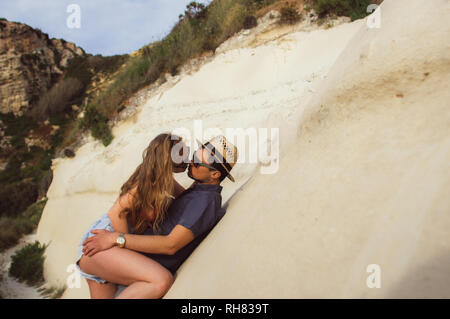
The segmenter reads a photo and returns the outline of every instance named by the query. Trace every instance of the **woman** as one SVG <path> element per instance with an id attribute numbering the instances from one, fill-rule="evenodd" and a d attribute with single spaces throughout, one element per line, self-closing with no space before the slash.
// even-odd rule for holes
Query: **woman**
<path id="1" fill-rule="evenodd" d="M 173 199 L 185 190 L 173 178 L 173 172 L 183 172 L 187 167 L 189 152 L 188 148 L 179 136 L 163 133 L 153 139 L 143 153 L 143 161 L 126 182 L 122 185 L 120 195 L 109 211 L 93 224 L 81 240 L 78 257 L 76 263 L 82 276 L 86 278 L 89 286 L 91 298 L 114 298 L 118 284 L 127 285 L 126 289 L 121 292 L 118 298 L 161 298 L 168 290 L 173 282 L 173 276 L 168 270 L 155 261 L 141 254 L 131 250 L 114 247 L 110 249 L 120 249 L 113 260 L 104 260 L 111 258 L 110 254 L 98 253 L 91 257 L 84 253 L 82 243 L 94 234 L 89 232 L 94 229 L 103 229 L 125 233 L 141 234 L 149 227 L 158 230 L 167 210 Z M 110 262 L 120 265 L 120 273 L 110 271 L 106 265 Z M 101 263 L 97 262 L 99 258 L 104 258 Z"/>

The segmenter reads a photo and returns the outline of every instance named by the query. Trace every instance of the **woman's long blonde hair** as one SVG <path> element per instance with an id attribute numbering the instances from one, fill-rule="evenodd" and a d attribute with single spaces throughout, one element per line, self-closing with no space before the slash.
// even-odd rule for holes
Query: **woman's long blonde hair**
<path id="1" fill-rule="evenodd" d="M 124 195 L 137 186 L 136 190 L 133 195 L 133 199 L 130 207 L 123 209 L 120 213 L 121 217 L 126 212 L 127 221 L 136 234 L 142 234 L 148 226 L 148 214 L 152 209 L 154 212 L 154 218 L 152 224 L 153 230 L 159 232 L 161 223 L 172 201 L 172 195 L 174 187 L 173 176 L 173 162 L 171 156 L 172 147 L 176 144 L 181 141 L 181 137 L 167 133 L 162 133 L 153 139 L 143 153 L 143 161 L 129 178 L 122 186 L 120 196 Z"/>

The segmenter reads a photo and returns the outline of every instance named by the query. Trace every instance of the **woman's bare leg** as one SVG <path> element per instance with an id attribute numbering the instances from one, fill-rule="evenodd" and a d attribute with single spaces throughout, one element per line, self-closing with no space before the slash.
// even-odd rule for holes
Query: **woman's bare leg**
<path id="1" fill-rule="evenodd" d="M 79 263 L 80 268 L 85 272 L 100 277 L 106 281 L 129 286 L 121 292 L 117 298 L 137 298 L 154 299 L 161 298 L 169 289 L 173 282 L 173 277 L 171 273 L 157 262 L 137 252 L 123 248 L 115 247 L 97 253 L 91 257 L 83 255 Z"/>
<path id="2" fill-rule="evenodd" d="M 89 287 L 91 299 L 113 299 L 117 290 L 117 285 L 113 283 L 99 283 L 93 280 L 86 279 Z"/>

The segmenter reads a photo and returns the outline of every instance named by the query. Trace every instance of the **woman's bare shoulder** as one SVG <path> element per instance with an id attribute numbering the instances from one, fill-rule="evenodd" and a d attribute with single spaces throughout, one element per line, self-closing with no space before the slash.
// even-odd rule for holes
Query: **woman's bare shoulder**
<path id="1" fill-rule="evenodd" d="M 135 186 L 126 193 L 121 196 L 119 195 L 111 209 L 110 208 L 109 214 L 114 215 L 115 215 L 119 216 L 120 212 L 127 213 L 126 209 L 130 208 L 137 191 L 137 186 Z"/>
<path id="2" fill-rule="evenodd" d="M 129 208 L 131 205 L 136 195 L 137 191 L 137 186 L 132 187 L 129 191 L 118 198 L 119 204 L 120 204 L 122 208 Z"/>

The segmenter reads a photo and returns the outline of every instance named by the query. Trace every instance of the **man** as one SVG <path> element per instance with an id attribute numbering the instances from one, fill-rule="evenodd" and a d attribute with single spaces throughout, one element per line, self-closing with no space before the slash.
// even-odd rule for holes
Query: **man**
<path id="1" fill-rule="evenodd" d="M 188 169 L 188 176 L 194 180 L 193 184 L 174 200 L 167 212 L 164 220 L 161 225 L 161 231 L 156 235 L 150 227 L 143 235 L 121 234 L 104 230 L 96 230 L 91 232 L 97 234 L 87 239 L 83 244 L 85 255 L 92 256 L 100 251 L 108 249 L 116 245 L 125 249 L 129 249 L 140 252 L 162 265 L 174 275 L 177 270 L 223 216 L 226 212 L 221 207 L 222 203 L 220 183 L 227 177 L 234 182 L 234 179 L 230 172 L 237 160 L 237 148 L 226 140 L 225 136 L 218 136 L 203 144 L 199 142 L 201 146 L 194 154 Z"/>

